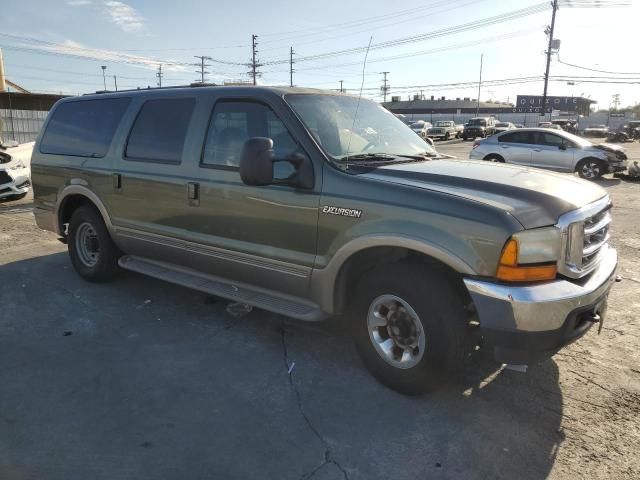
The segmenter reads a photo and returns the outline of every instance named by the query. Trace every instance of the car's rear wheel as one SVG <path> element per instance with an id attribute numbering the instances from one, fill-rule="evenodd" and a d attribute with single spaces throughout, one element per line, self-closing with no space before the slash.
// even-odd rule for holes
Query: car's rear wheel
<path id="1" fill-rule="evenodd" d="M 576 170 L 581 178 L 592 180 L 601 177 L 606 171 L 605 165 L 602 161 L 595 159 L 588 159 L 581 160 L 576 167 Z"/>
<path id="2" fill-rule="evenodd" d="M 67 238 L 69 254 L 73 265 L 77 273 L 87 280 L 97 282 L 111 280 L 119 271 L 118 260 L 121 255 L 120 251 L 112 240 L 101 216 L 93 207 L 83 206 L 74 211 L 70 219 Z"/>
<path id="3" fill-rule="evenodd" d="M 355 297 L 350 309 L 350 317 L 353 336 L 358 352 L 366 366 L 377 379 L 390 388 L 406 394 L 419 394 L 436 388 L 444 379 L 445 374 L 454 371 L 461 366 L 468 350 L 469 325 L 462 301 L 453 286 L 424 266 L 405 263 L 398 263 L 381 268 L 359 281 Z"/>
<path id="4" fill-rule="evenodd" d="M 484 160 L 485 160 L 498 163 L 503 163 L 505 162 L 504 158 L 497 154 L 490 154 L 486 156 L 485 155 Z"/>

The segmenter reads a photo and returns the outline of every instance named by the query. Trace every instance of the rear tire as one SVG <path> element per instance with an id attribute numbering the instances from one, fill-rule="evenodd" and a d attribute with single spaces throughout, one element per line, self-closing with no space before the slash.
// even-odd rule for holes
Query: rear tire
<path id="1" fill-rule="evenodd" d="M 606 166 L 601 160 L 590 158 L 581 160 L 576 167 L 576 171 L 582 179 L 593 180 L 598 178 L 602 176 L 607 170 Z"/>
<path id="2" fill-rule="evenodd" d="M 505 163 L 505 162 L 504 158 L 497 154 L 490 154 L 484 157 L 484 160 L 499 163 Z"/>
<path id="3" fill-rule="evenodd" d="M 93 207 L 83 206 L 74 211 L 69 222 L 67 241 L 69 254 L 73 265 L 77 273 L 86 280 L 93 282 L 103 282 L 111 279 L 119 272 L 118 260 L 122 254 L 113 241 L 100 214 Z"/>
<path id="4" fill-rule="evenodd" d="M 469 327 L 467 314 L 463 307 L 463 301 L 451 284 L 425 266 L 405 263 L 398 263 L 389 265 L 368 274 L 359 281 L 355 296 L 350 308 L 350 318 L 353 338 L 358 352 L 369 371 L 382 383 L 390 388 L 405 394 L 415 395 L 434 390 L 443 381 L 445 374 L 455 371 L 462 365 L 468 351 Z"/>

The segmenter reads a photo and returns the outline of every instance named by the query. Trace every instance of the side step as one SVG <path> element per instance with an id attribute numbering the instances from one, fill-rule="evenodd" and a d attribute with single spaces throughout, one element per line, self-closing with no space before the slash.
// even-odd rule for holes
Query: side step
<path id="1" fill-rule="evenodd" d="M 248 304 L 265 310 L 306 321 L 315 321 L 325 319 L 328 315 L 320 310 L 319 306 L 307 300 L 238 282 L 233 282 L 184 267 L 130 255 L 125 255 L 119 259 L 119 264 L 122 268 L 186 287 L 231 300 Z"/>

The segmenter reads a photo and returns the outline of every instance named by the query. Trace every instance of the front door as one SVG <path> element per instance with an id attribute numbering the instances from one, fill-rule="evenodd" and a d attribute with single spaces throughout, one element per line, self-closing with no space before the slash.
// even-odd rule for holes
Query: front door
<path id="1" fill-rule="evenodd" d="M 573 159 L 575 149 L 568 145 L 569 142 L 563 137 L 551 132 L 535 132 L 535 144 L 532 155 L 531 166 L 562 171 L 564 170 L 569 171 L 573 171 Z"/>
<path id="2" fill-rule="evenodd" d="M 294 153 L 306 155 L 287 127 L 270 106 L 260 101 L 244 99 L 221 99 L 214 103 L 199 163 L 198 202 L 188 209 L 189 224 L 193 241 L 202 244 L 198 268 L 212 274 L 267 288 L 274 288 L 298 296 L 307 296 L 310 275 L 315 261 L 320 182 L 320 172 L 316 171 L 316 187 L 308 190 L 284 185 L 273 185 L 260 187 L 244 185 L 239 174 L 240 155 L 245 141 L 252 137 L 268 137 L 274 141 L 274 158 L 285 158 Z M 287 178 L 293 171 L 293 166 L 286 162 L 275 162 L 273 175 L 277 178 Z"/>

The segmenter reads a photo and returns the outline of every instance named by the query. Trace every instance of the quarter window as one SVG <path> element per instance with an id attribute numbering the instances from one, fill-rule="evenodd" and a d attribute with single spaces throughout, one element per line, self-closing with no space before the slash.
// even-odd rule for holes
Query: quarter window
<path id="1" fill-rule="evenodd" d="M 106 155 L 116 130 L 130 102 L 130 98 L 115 98 L 74 101 L 62 103 L 55 109 L 44 133 L 40 145 L 40 152 L 50 154 L 100 158 Z"/>
<path id="2" fill-rule="evenodd" d="M 150 100 L 144 103 L 133 125 L 126 148 L 125 157 L 132 160 L 152 161 L 162 163 L 180 163 L 189 124 L 196 101 L 192 98 L 181 98 L 179 99 L 162 99 Z"/>
<path id="3" fill-rule="evenodd" d="M 299 149 L 297 144 L 282 122 L 269 107 L 261 103 L 246 101 L 221 101 L 215 104 L 208 131 L 202 158 L 202 165 L 238 168 L 242 149 L 246 140 L 253 137 L 267 137 L 272 139 L 274 143 L 274 158 L 286 158 Z"/>

